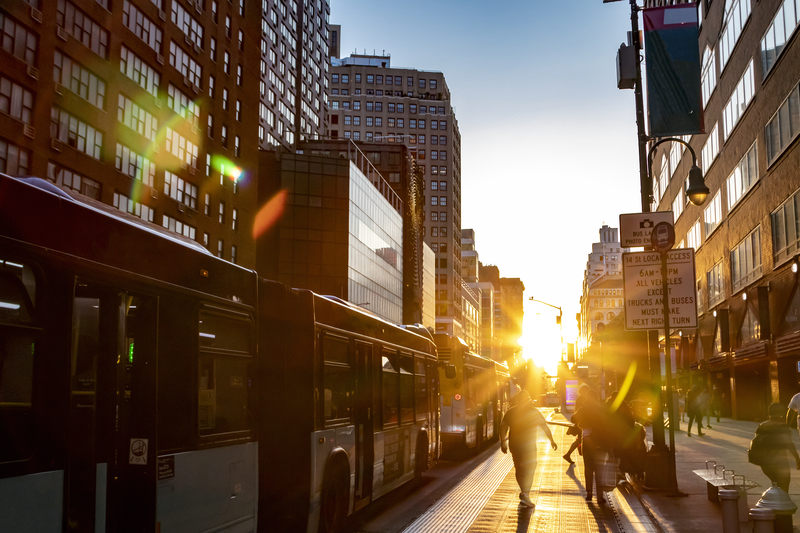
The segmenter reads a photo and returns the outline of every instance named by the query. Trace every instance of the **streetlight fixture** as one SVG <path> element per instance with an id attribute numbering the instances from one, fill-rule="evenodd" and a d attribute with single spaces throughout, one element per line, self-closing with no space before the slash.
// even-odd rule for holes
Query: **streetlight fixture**
<path id="1" fill-rule="evenodd" d="M 648 172 L 652 175 L 652 155 L 657 147 L 661 144 L 667 142 L 678 142 L 688 148 L 692 157 L 692 166 L 689 172 L 685 192 L 691 203 L 697 206 L 701 206 L 705 201 L 710 192 L 704 181 L 702 171 L 697 165 L 697 161 L 696 154 L 691 145 L 679 138 L 673 137 L 661 139 L 654 143 L 650 149 L 648 155 Z"/>

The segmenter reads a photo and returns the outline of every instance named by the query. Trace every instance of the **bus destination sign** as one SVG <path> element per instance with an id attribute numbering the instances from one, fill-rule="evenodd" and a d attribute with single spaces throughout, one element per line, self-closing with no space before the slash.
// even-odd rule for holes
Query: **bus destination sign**
<path id="1" fill-rule="evenodd" d="M 626 324 L 626 330 L 647 330 L 664 328 L 664 313 L 661 254 L 656 252 L 623 253 L 623 272 Z M 695 287 L 695 273 L 694 250 L 690 248 L 673 250 L 667 253 L 667 279 L 670 328 L 697 328 L 697 313 Z"/>

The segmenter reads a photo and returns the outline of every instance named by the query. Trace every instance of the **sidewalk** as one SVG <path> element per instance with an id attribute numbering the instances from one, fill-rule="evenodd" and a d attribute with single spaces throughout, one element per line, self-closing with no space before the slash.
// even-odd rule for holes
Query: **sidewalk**
<path id="1" fill-rule="evenodd" d="M 504 454 L 498 449 L 467 477 L 406 528 L 403 533 L 429 533 L 445 531 L 449 533 L 486 533 L 493 532 L 512 533 L 538 532 L 597 533 L 660 533 L 637 494 L 625 484 L 606 495 L 609 505 L 602 507 L 584 500 L 582 459 L 575 453 L 576 465 L 569 465 L 561 458 L 574 439 L 566 435 L 564 426 L 550 426 L 559 449 L 555 451 L 545 442 L 540 442 L 538 464 L 531 494 L 536 510 L 520 506 L 511 455 Z"/>
<path id="2" fill-rule="evenodd" d="M 691 471 L 705 468 L 705 462 L 711 460 L 761 485 L 750 490 L 748 496 L 748 508 L 754 507 L 761 495 L 770 485 L 769 479 L 765 476 L 759 467 L 747 462 L 747 450 L 759 423 L 722 418 L 720 422 L 711 421 L 712 429 L 704 429 L 705 437 L 697 437 L 697 428 L 693 427 L 692 437 L 686 436 L 687 422 L 680 423 L 680 432 L 676 426 L 675 436 L 676 448 L 676 469 L 679 489 L 690 496 L 681 498 L 669 498 L 664 492 L 650 491 L 641 491 L 641 497 L 666 533 L 706 533 L 722 530 L 721 510 L 719 505 L 707 500 L 706 482 Z M 789 494 L 795 503 L 800 502 L 800 472 L 793 471 Z M 795 531 L 800 531 L 800 512 L 793 516 Z M 752 522 L 741 524 L 741 532 L 752 532 Z M 795 445 L 800 452 L 800 438 L 797 431 L 792 431 Z M 648 427 L 648 439 L 652 440 L 652 430 Z M 669 437 L 667 428 L 666 439 L 668 445 Z"/>

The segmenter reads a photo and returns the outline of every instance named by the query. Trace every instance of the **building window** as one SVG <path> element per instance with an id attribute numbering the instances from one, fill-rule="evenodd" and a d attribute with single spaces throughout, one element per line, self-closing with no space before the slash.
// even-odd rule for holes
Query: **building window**
<path id="1" fill-rule="evenodd" d="M 701 235 L 700 220 L 698 219 L 693 225 L 687 233 L 686 238 L 686 244 L 687 248 L 692 248 L 696 250 L 699 248 L 702 242 L 701 239 Z"/>
<path id="2" fill-rule="evenodd" d="M 672 204 L 672 209 L 674 218 L 673 223 L 677 222 L 678 218 L 682 215 L 685 202 L 685 194 L 681 188 Z"/>
<path id="3" fill-rule="evenodd" d="M 51 137 L 96 159 L 101 160 L 102 154 L 103 132 L 84 122 L 64 111 L 54 106 L 51 111 Z"/>
<path id="4" fill-rule="evenodd" d="M 80 175 L 78 173 L 57 165 L 52 162 L 48 162 L 47 176 L 50 181 L 96 200 L 100 199 L 101 184 L 93 180 Z M 3 168 L 4 157 L 8 152 L 3 147 L 4 142 L 0 139 L 0 172 L 6 172 Z M 152 222 L 153 210 L 149 208 L 145 213 L 146 219 Z"/>
<path id="5" fill-rule="evenodd" d="M 15 83 L 5 77 L 0 77 L 0 112 L 10 116 L 15 119 L 27 124 L 31 124 L 31 117 L 33 106 L 33 94 L 22 86 Z M 104 96 L 105 88 L 105 84 L 101 82 Z M 102 95 L 98 101 L 102 106 Z M 57 56 L 61 54 L 56 52 Z"/>
<path id="6" fill-rule="evenodd" d="M 728 103 L 726 105 L 723 112 L 724 139 L 727 139 L 732 131 L 747 108 L 754 94 L 754 84 L 753 61 L 751 60 L 733 92 Z"/>
<path id="7" fill-rule="evenodd" d="M 760 225 L 734 248 L 731 251 L 731 272 L 732 288 L 734 293 L 750 284 L 762 275 L 762 268 L 760 238 Z"/>
<path id="8" fill-rule="evenodd" d="M 421 88 L 426 88 L 426 79 L 419 79 L 418 82 L 418 87 Z"/>
<path id="9" fill-rule="evenodd" d="M 446 206 L 447 204 L 447 197 L 445 196 L 441 196 L 439 199 L 439 205 L 442 206 Z"/>
<path id="10" fill-rule="evenodd" d="M 797 191 L 778 208 L 771 215 L 773 250 L 774 263 L 777 265 L 796 254 L 800 247 L 800 191 Z"/>
<path id="11" fill-rule="evenodd" d="M 800 6 L 796 6 L 794 0 L 784 0 L 783 4 L 778 10 L 772 22 L 765 33 L 760 46 L 762 61 L 763 77 L 765 78 L 771 70 L 800 21 Z"/>
<path id="12" fill-rule="evenodd" d="M 219 208 L 218 220 L 220 224 L 224 224 L 225 220 L 225 203 L 224 201 L 220 201 Z"/>
<path id="13" fill-rule="evenodd" d="M 707 239 L 715 229 L 719 226 L 722 217 L 721 208 L 721 191 L 717 191 L 717 192 L 704 210 L 705 234 Z"/>
<path id="14" fill-rule="evenodd" d="M 703 106 L 706 106 L 716 86 L 717 77 L 716 70 L 716 59 L 715 50 L 708 47 L 706 47 L 703 57 L 702 76 L 702 96 Z"/>
<path id="15" fill-rule="evenodd" d="M 800 85 L 796 85 L 776 113 L 768 123 L 765 128 L 765 135 L 768 165 L 771 165 L 789 144 L 797 137 L 800 132 Z"/>
<path id="16" fill-rule="evenodd" d="M 707 175 L 708 170 L 713 162 L 716 158 L 719 152 L 719 137 L 717 128 L 718 124 L 715 123 L 709 134 L 705 144 L 702 149 L 701 154 L 701 160 L 703 175 Z"/>
<path id="17" fill-rule="evenodd" d="M 758 179 L 757 154 L 756 142 L 754 143 L 738 164 L 731 175 L 727 178 L 728 210 L 730 211 L 733 207 L 752 187 Z"/>
<path id="18" fill-rule="evenodd" d="M 751 0 L 729 0 L 730 2 L 726 15 L 726 21 L 719 40 L 720 44 L 720 57 L 721 69 L 724 69 L 739 38 L 746 22 L 749 17 L 751 8 L 750 4 Z"/>
<path id="19" fill-rule="evenodd" d="M 217 255 L 219 258 L 223 258 L 224 247 L 224 243 L 223 239 L 218 240 Z"/>
<path id="20" fill-rule="evenodd" d="M 722 265 L 722 260 L 706 273 L 706 284 L 708 287 L 708 305 L 709 309 L 713 307 L 725 299 L 725 289 Z"/>

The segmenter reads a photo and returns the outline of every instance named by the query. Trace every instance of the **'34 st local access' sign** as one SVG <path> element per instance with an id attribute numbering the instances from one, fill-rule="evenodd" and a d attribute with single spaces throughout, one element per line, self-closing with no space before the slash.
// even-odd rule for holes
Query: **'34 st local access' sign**
<path id="1" fill-rule="evenodd" d="M 664 329 L 664 310 L 661 254 L 657 252 L 635 252 L 623 254 L 623 273 L 626 323 L 626 330 L 641 330 Z M 695 272 L 694 249 L 678 249 L 667 252 L 667 294 L 669 308 L 670 328 L 697 328 L 697 312 L 695 286 Z"/>

